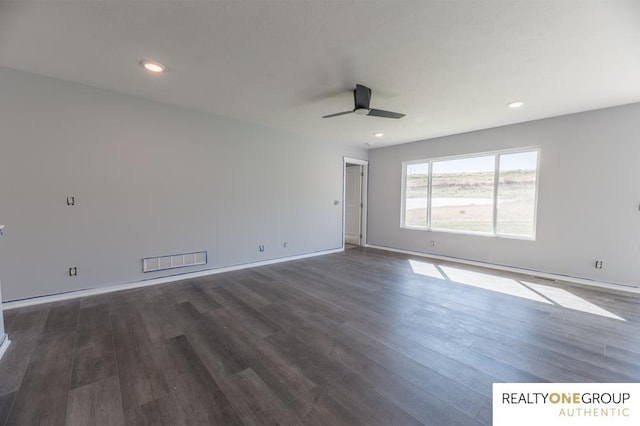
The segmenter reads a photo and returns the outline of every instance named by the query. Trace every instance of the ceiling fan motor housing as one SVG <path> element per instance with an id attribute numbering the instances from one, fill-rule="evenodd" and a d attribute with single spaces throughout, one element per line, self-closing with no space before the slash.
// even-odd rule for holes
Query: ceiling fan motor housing
<path id="1" fill-rule="evenodd" d="M 355 89 L 353 93 L 354 93 L 354 99 L 355 111 L 362 109 L 370 110 L 371 89 L 363 85 L 357 84 Z"/>

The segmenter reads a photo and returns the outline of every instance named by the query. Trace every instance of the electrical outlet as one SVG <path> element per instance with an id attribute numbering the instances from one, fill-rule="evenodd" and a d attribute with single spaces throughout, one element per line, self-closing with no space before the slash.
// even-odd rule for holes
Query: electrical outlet
<path id="1" fill-rule="evenodd" d="M 75 197 L 73 196 L 68 196 L 67 199 L 67 206 L 74 206 L 75 204 Z"/>
<path id="2" fill-rule="evenodd" d="M 263 245 L 259 245 L 258 247 L 260 252 L 264 252 L 265 250 L 265 246 Z"/>
<path id="3" fill-rule="evenodd" d="M 603 262 L 599 260 L 596 260 L 595 264 L 595 268 L 598 269 L 602 269 L 603 267 Z"/>
<path id="4" fill-rule="evenodd" d="M 69 270 L 69 276 L 73 276 L 71 277 L 77 276 L 77 267 L 70 267 Z"/>
<path id="5" fill-rule="evenodd" d="M 288 247 L 288 243 L 286 242 L 284 242 L 283 247 L 286 248 Z"/>
<path id="6" fill-rule="evenodd" d="M 431 240 L 429 244 L 431 245 L 429 246 L 435 246 L 435 241 L 433 240 Z"/>

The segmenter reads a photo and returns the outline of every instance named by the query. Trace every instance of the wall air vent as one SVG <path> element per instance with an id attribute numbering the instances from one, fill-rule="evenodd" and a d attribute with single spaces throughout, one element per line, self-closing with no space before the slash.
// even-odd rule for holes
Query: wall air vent
<path id="1" fill-rule="evenodd" d="M 197 252 L 164 256 L 158 257 L 143 258 L 143 273 L 184 267 L 207 264 L 207 254 L 206 250 L 201 252 Z"/>

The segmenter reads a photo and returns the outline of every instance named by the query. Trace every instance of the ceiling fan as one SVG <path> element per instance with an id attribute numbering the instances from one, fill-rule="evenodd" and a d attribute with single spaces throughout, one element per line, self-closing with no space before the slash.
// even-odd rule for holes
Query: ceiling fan
<path id="1" fill-rule="evenodd" d="M 371 89 L 363 85 L 357 84 L 355 90 L 353 91 L 354 95 L 354 108 L 353 110 L 336 113 L 324 116 L 321 118 L 329 118 L 354 113 L 361 115 L 375 116 L 379 117 L 399 119 L 405 116 L 405 114 L 370 108 L 370 103 L 372 91 Z"/>

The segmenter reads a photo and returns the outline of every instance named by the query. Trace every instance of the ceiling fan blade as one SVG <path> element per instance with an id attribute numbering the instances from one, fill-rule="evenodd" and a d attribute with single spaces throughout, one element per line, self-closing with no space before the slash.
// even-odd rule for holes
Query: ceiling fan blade
<path id="1" fill-rule="evenodd" d="M 332 114 L 324 116 L 321 117 L 323 118 L 330 118 L 343 115 L 350 114 L 354 112 L 353 110 L 349 110 L 351 111 L 346 111 Z"/>
<path id="2" fill-rule="evenodd" d="M 363 85 L 357 84 L 354 93 L 354 97 L 355 109 L 369 109 L 370 102 L 371 96 L 371 89 Z"/>
<path id="3" fill-rule="evenodd" d="M 405 114 L 375 109 L 370 109 L 368 114 L 366 115 L 388 118 L 399 119 L 405 116 Z"/>

